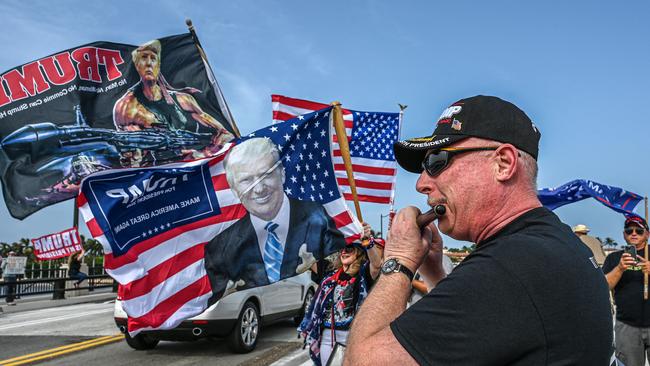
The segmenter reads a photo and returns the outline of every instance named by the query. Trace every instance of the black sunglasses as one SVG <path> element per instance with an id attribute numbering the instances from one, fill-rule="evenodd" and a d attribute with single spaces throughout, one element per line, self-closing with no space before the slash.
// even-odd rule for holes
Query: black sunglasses
<path id="1" fill-rule="evenodd" d="M 477 147 L 475 148 L 444 148 L 437 150 L 433 150 L 428 153 L 427 154 L 422 162 L 422 168 L 426 171 L 429 176 L 434 177 L 441 173 L 449 164 L 452 157 L 462 153 L 480 151 L 492 151 L 498 149 L 498 147 Z"/>
<path id="2" fill-rule="evenodd" d="M 626 235 L 632 235 L 633 232 L 636 232 L 636 234 L 641 236 L 642 235 L 645 233 L 645 229 L 643 228 L 638 227 L 632 228 L 634 227 L 627 227 L 629 228 L 625 228 L 624 231 Z"/>
<path id="3" fill-rule="evenodd" d="M 342 253 L 349 254 L 354 252 L 355 250 L 354 246 L 350 246 L 352 245 L 348 246 L 347 246 L 342 249 L 341 250 Z"/>

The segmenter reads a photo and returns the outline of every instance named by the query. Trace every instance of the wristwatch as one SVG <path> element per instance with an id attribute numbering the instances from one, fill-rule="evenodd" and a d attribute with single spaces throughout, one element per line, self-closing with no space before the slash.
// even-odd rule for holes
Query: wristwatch
<path id="1" fill-rule="evenodd" d="M 413 272 L 405 266 L 399 263 L 398 259 L 393 258 L 386 260 L 383 264 L 381 268 L 381 274 L 387 275 L 393 273 L 398 273 L 400 272 L 406 274 L 409 279 L 409 281 L 413 281 L 414 276 Z"/>

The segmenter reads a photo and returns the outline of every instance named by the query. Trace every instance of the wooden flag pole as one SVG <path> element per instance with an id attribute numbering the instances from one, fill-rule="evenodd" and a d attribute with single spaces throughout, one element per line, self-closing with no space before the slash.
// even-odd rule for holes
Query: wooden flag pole
<path id="1" fill-rule="evenodd" d="M 218 101 L 221 105 L 221 101 L 223 101 L 223 105 L 222 107 L 228 115 L 226 118 L 230 120 L 228 121 L 231 125 L 234 133 L 236 137 L 242 137 L 230 110 L 228 106 L 222 93 L 213 71 L 207 59 L 207 57 L 201 45 L 192 22 L 190 18 L 186 19 L 186 24 L 190 33 L 199 52 L 202 59 L 207 67 L 207 71 L 212 77 L 213 86 L 217 95 Z"/>
<path id="2" fill-rule="evenodd" d="M 643 300 L 648 300 L 648 274 L 644 272 L 643 277 Z M 644 200 L 645 202 L 645 222 L 648 222 L 648 197 L 646 196 Z M 646 240 L 644 253 L 643 256 L 647 263 L 648 259 L 648 241 Z"/>
<path id="3" fill-rule="evenodd" d="M 357 216 L 359 220 L 363 222 L 363 220 L 359 203 L 356 190 L 356 185 L 354 179 L 348 141 L 341 109 L 341 103 L 337 101 L 331 103 L 332 106 L 334 124 L 338 142 L 343 160 L 350 187 Z"/>

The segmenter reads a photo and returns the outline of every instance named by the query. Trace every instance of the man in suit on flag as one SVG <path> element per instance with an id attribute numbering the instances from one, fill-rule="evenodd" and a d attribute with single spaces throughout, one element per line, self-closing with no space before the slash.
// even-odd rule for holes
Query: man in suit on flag
<path id="1" fill-rule="evenodd" d="M 242 289 L 270 284 L 305 271 L 317 259 L 313 256 L 321 253 L 331 253 L 345 246 L 345 239 L 321 204 L 289 198 L 284 188 L 285 173 L 277 146 L 269 138 L 251 138 L 233 147 L 224 161 L 225 174 L 229 185 L 248 213 L 241 219 L 215 237 L 205 246 L 205 264 L 212 288 L 213 296 L 210 303 L 223 296 L 225 291 L 232 289 Z"/>

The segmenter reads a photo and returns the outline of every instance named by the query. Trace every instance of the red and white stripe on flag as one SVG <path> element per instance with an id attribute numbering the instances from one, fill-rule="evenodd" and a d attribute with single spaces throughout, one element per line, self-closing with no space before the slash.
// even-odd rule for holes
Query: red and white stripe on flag
<path id="1" fill-rule="evenodd" d="M 391 199 L 391 195 L 394 188 L 397 165 L 396 161 L 366 158 L 352 156 L 351 159 L 354 178 L 359 201 L 388 204 Z M 300 115 L 323 109 L 330 105 L 326 104 L 278 95 L 272 95 L 273 123 L 280 123 Z M 347 176 L 336 134 L 333 138 L 333 159 L 335 172 L 338 183 L 347 201 L 353 200 Z M 350 141 L 354 124 L 354 115 L 350 110 L 342 109 L 342 113 L 349 142 Z"/>
<path id="2" fill-rule="evenodd" d="M 210 282 L 204 265 L 204 246 L 218 234 L 246 215 L 247 211 L 227 183 L 223 163 L 226 154 L 234 144 L 227 145 L 213 158 L 164 165 L 159 168 L 182 170 L 187 167 L 207 164 L 221 214 L 176 227 L 158 234 L 154 233 L 133 246 L 125 253 L 119 256 L 113 255 L 111 246 L 96 220 L 83 190 L 77 198 L 77 204 L 91 234 L 102 244 L 105 254 L 105 268 L 107 273 L 121 284 L 118 297 L 122 302 L 122 307 L 128 315 L 128 330 L 132 336 L 144 330 L 158 330 L 175 328 L 184 320 L 197 315 L 204 311 L 212 294 Z M 348 244 L 360 238 L 358 225 L 350 214 L 342 198 L 323 204 L 327 212 L 334 220 L 336 226 L 343 234 Z M 95 173 L 92 178 L 98 179 L 116 170 L 109 170 Z M 153 168 L 132 168 L 119 170 L 125 172 Z"/>

